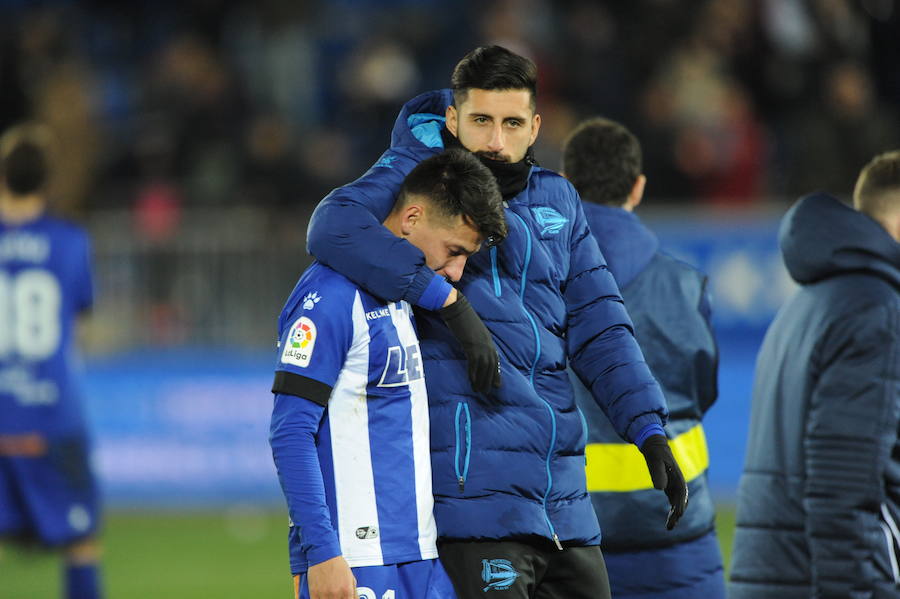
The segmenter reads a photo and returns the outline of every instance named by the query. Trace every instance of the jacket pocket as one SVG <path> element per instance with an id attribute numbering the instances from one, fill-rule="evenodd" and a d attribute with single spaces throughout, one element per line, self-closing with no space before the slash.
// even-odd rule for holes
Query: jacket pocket
<path id="1" fill-rule="evenodd" d="M 456 410 L 454 423 L 455 429 L 454 442 L 455 440 L 454 465 L 455 472 L 460 494 L 464 491 L 465 483 L 467 476 L 469 467 L 471 448 L 471 427 L 469 407 L 466 402 L 458 402 Z"/>

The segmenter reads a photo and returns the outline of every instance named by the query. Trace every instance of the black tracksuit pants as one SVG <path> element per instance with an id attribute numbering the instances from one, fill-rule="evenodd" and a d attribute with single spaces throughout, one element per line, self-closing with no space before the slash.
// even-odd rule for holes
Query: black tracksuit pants
<path id="1" fill-rule="evenodd" d="M 569 547 L 560 550 L 552 543 L 538 540 L 534 542 L 506 541 L 446 541 L 438 544 L 440 560 L 453 583 L 459 599 L 488 599 L 495 594 L 501 599 L 607 599 L 611 597 L 607 572 L 599 546 Z"/>

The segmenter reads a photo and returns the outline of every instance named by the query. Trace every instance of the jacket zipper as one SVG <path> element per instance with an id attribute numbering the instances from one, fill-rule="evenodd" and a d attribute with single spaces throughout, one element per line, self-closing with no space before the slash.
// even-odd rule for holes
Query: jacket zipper
<path id="1" fill-rule="evenodd" d="M 497 263 L 497 246 L 490 247 L 491 270 L 495 296 L 499 298 L 502 294 Z"/>
<path id="2" fill-rule="evenodd" d="M 464 402 L 458 402 L 455 417 L 455 455 L 454 466 L 460 494 L 464 491 L 465 483 L 469 467 L 471 448 L 471 429 L 470 414 L 468 404 Z M 463 412 L 465 417 L 464 427 L 465 437 L 465 459 L 462 471 L 460 469 L 460 417 Z"/>
<path id="3" fill-rule="evenodd" d="M 545 520 L 551 533 L 552 539 L 559 550 L 564 550 L 550 518 L 547 506 L 547 501 L 553 485 L 551 466 L 552 454 L 555 449 L 557 430 L 556 416 L 550 403 L 545 400 L 538 394 L 534 384 L 535 371 L 541 354 L 541 348 L 539 332 L 536 322 L 526 307 L 524 297 L 527 280 L 527 274 L 530 263 L 532 251 L 532 239 L 531 232 L 524 219 L 514 211 L 509 210 L 522 224 L 526 233 L 526 253 L 523 268 L 519 294 L 523 312 L 530 322 L 535 339 L 535 355 L 529 373 L 529 381 L 536 394 L 546 406 L 550 415 L 551 423 L 551 439 L 545 463 L 547 478 L 547 487 L 542 499 Z"/>

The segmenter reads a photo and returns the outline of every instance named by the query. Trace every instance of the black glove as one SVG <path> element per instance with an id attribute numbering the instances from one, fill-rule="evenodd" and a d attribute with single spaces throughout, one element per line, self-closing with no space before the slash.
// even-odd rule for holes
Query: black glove
<path id="1" fill-rule="evenodd" d="M 465 297 L 460 292 L 456 301 L 440 310 L 439 314 L 461 345 L 468 362 L 468 373 L 472 388 L 478 392 L 487 392 L 492 387 L 500 387 L 500 373 L 498 355 L 490 333 Z"/>
<path id="2" fill-rule="evenodd" d="M 672 453 L 665 435 L 655 434 L 647 438 L 640 449 L 645 458 L 654 487 L 660 490 L 664 490 L 670 504 L 666 525 L 667 530 L 673 529 L 688 505 L 688 489 L 682 473 Z"/>

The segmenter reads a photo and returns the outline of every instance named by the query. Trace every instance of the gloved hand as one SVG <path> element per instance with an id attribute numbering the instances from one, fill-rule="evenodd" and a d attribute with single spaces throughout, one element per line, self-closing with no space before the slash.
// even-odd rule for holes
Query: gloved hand
<path id="1" fill-rule="evenodd" d="M 670 508 L 666 522 L 666 529 L 672 530 L 684 512 L 688 504 L 688 489 L 682 473 L 672 453 L 665 436 L 656 433 L 647 438 L 640 449 L 644 456 L 654 487 L 660 490 L 664 490 L 670 504 Z"/>
<path id="2" fill-rule="evenodd" d="M 455 302 L 439 310 L 439 314 L 455 337 L 459 341 L 466 356 L 468 364 L 468 373 L 472 388 L 478 392 L 487 392 L 492 387 L 496 388 L 500 386 L 499 358 L 491 334 L 465 297 L 460 292 Z"/>

